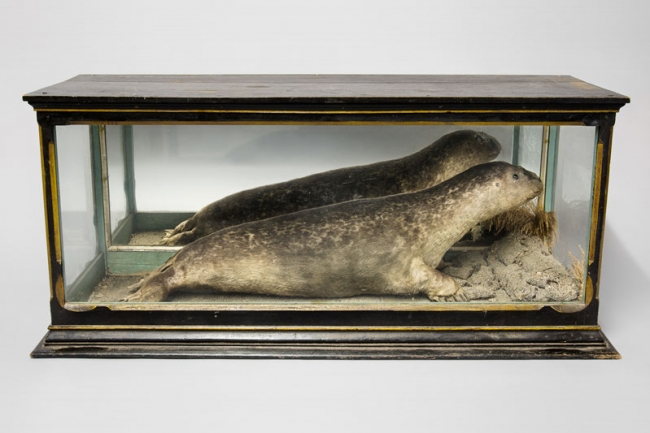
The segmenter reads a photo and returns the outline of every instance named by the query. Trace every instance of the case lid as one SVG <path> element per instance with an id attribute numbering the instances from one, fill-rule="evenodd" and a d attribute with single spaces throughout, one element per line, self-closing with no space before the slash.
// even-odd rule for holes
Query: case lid
<path id="1" fill-rule="evenodd" d="M 222 108 L 246 105 L 271 109 L 306 106 L 312 109 L 344 108 L 377 110 L 405 105 L 440 109 L 449 108 L 460 109 L 464 107 L 494 109 L 586 108 L 616 111 L 630 101 L 628 97 L 593 85 L 569 76 L 471 75 L 79 75 L 69 80 L 24 95 L 23 99 L 37 109 L 138 109 L 160 107 L 188 110 L 207 107 Z"/>

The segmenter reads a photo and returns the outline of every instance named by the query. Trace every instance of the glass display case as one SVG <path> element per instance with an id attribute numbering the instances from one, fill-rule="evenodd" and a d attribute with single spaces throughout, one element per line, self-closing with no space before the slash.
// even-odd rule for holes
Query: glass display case
<path id="1" fill-rule="evenodd" d="M 609 160 L 615 114 L 629 98 L 567 76 L 324 76 L 81 76 L 23 96 L 36 110 L 40 129 L 51 282 L 52 326 L 31 356 L 395 358 L 612 358 L 619 357 L 598 326 L 598 285 Z"/>

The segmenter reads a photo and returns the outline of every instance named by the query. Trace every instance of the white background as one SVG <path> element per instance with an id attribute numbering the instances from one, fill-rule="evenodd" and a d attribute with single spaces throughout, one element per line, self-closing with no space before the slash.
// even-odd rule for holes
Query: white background
<path id="1" fill-rule="evenodd" d="M 650 149 L 647 130 L 650 111 L 650 2 L 628 0 L 550 1 L 467 0 L 463 1 L 192 1 L 70 1 L 0 0 L 0 284 L 3 306 L 0 316 L 0 432 L 178 431 L 202 428 L 207 431 L 420 431 L 633 432 L 650 431 L 650 356 L 648 332 L 650 326 L 648 197 Z M 82 73 L 296 73 L 567 74 L 632 97 L 632 103 L 620 112 L 615 130 L 602 276 L 600 325 L 624 357 L 619 361 L 501 361 L 371 362 L 190 360 L 32 360 L 27 356 L 49 325 L 47 273 L 37 128 L 33 112 L 20 95 Z"/>

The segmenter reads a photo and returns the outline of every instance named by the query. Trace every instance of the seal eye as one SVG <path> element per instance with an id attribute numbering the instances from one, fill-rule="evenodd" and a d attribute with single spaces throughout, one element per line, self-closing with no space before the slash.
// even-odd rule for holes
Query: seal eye
<path id="1" fill-rule="evenodd" d="M 513 179 L 517 180 L 518 178 L 519 180 L 519 175 L 515 173 L 514 175 L 513 173 Z"/>

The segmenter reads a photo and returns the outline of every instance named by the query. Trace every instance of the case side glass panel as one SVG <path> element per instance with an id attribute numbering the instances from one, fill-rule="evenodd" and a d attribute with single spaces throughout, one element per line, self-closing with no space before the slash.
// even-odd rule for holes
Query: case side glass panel
<path id="1" fill-rule="evenodd" d="M 576 274 L 584 281 L 587 263 L 586 253 L 589 247 L 591 228 L 591 218 L 596 138 L 596 127 L 578 126 L 561 126 L 559 133 L 557 151 L 557 178 L 554 205 L 558 218 L 558 237 L 554 249 L 554 253 L 564 265 L 575 270 Z"/>
<path id="2" fill-rule="evenodd" d="M 101 252 L 97 221 L 93 161 L 93 150 L 90 127 L 83 125 L 73 125 L 71 126 L 55 126 L 55 136 L 57 159 L 59 197 L 63 268 L 66 299 L 70 301 L 84 299 L 87 295 L 89 284 L 95 283 L 103 276 L 104 270 L 103 256 Z"/>

